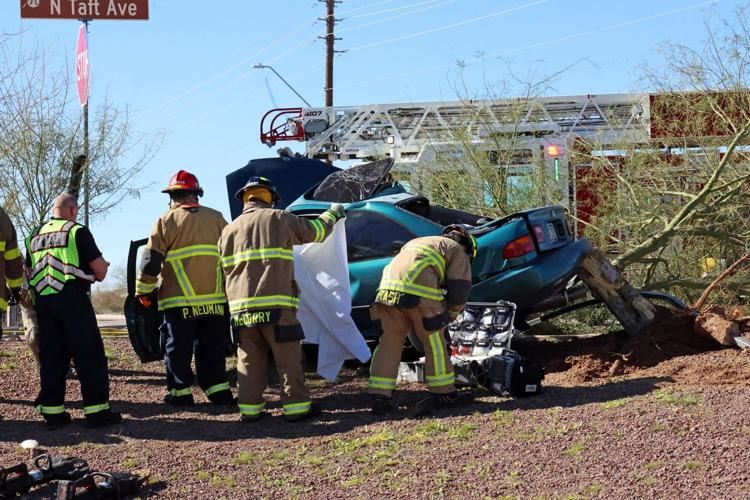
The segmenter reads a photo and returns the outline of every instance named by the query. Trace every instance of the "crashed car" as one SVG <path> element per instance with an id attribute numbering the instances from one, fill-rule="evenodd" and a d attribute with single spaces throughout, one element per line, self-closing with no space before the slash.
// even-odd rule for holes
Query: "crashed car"
<path id="1" fill-rule="evenodd" d="M 379 333 L 370 322 L 369 307 L 373 302 L 383 269 L 408 241 L 417 237 L 439 235 L 447 224 L 463 224 L 477 239 L 478 251 L 472 265 L 472 289 L 469 302 L 484 303 L 507 301 L 516 304 L 515 327 L 523 330 L 543 312 L 566 306 L 583 297 L 593 288 L 594 295 L 604 301 L 628 331 L 637 332 L 652 318 L 652 306 L 627 284 L 603 256 L 595 251 L 586 238 L 576 239 L 569 229 L 564 208 L 559 206 L 540 207 L 495 219 L 433 204 L 424 196 L 411 193 L 391 177 L 392 159 L 379 160 L 347 169 L 338 169 L 324 162 L 286 154 L 281 157 L 256 160 L 227 176 L 227 188 L 232 219 L 240 215 L 243 206 L 232 196 L 252 174 L 267 177 L 275 184 L 282 198 L 281 206 L 302 217 L 316 217 L 335 203 L 343 203 L 347 212 L 345 221 L 353 319 L 367 340 L 376 340 Z M 149 329 L 156 319 L 152 310 L 144 317 L 137 301 L 130 296 L 126 311 L 129 329 Z M 132 241 L 128 265 L 129 289 L 134 289 L 136 249 L 147 240 Z M 571 286 L 577 278 L 582 278 L 586 285 Z M 146 334 L 135 332 L 130 338 L 143 338 Z"/>
<path id="2" fill-rule="evenodd" d="M 569 229 L 564 208 L 559 206 L 540 207 L 495 219 L 433 204 L 424 196 L 411 193 L 391 176 L 393 159 L 384 159 L 341 170 L 319 161 L 285 155 L 279 158 L 253 161 L 226 178 L 233 218 L 241 213 L 241 205 L 232 195 L 252 175 L 264 175 L 280 188 L 298 196 L 282 199 L 287 210 L 304 217 L 315 217 L 335 203 L 343 203 L 347 210 L 346 225 L 347 248 L 353 307 L 352 316 L 365 337 L 373 340 L 379 333 L 369 325 L 369 307 L 374 299 L 383 269 L 406 242 L 417 237 L 437 235 L 449 224 L 464 224 L 477 239 L 478 251 L 472 266 L 473 287 L 469 301 L 482 303 L 502 300 L 516 303 L 516 327 L 524 329 L 543 312 L 560 308 L 586 296 L 592 287 L 595 296 L 606 303 L 628 331 L 637 333 L 649 320 L 651 305 L 628 285 L 617 270 L 584 238 L 576 239 Z M 315 178 L 314 171 L 319 173 L 318 181 L 303 187 L 300 177 L 304 174 L 306 183 Z M 580 277 L 585 283 L 572 285 Z"/>

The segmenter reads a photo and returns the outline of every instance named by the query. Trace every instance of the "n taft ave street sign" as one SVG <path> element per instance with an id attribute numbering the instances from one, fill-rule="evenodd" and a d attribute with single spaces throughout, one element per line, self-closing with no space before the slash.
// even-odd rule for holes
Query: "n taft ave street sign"
<path id="1" fill-rule="evenodd" d="M 148 20 L 148 0 L 20 0 L 21 10 L 21 18 L 62 19 L 78 19 L 125 20 Z"/>

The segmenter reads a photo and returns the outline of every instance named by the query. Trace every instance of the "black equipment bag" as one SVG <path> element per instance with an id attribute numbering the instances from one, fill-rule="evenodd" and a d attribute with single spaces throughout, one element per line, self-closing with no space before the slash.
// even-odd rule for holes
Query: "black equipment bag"
<path id="1" fill-rule="evenodd" d="M 502 353 L 489 357 L 482 361 L 484 372 L 479 382 L 492 392 L 504 396 L 523 397 L 537 394 L 541 391 L 544 372 L 542 367 L 527 360 L 517 353 L 509 349 L 503 349 Z"/>

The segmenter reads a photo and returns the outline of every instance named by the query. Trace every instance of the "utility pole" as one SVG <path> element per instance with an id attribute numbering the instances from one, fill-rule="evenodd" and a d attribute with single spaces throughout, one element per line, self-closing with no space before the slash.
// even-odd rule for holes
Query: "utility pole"
<path id="1" fill-rule="evenodd" d="M 318 38 L 326 40 L 326 67 L 325 72 L 326 79 L 324 91 L 325 95 L 325 107 L 333 107 L 333 64 L 335 54 L 344 51 L 335 51 L 334 46 L 336 40 L 342 40 L 334 36 L 335 24 L 341 19 L 336 19 L 334 14 L 335 6 L 341 0 L 318 0 L 326 3 L 327 12 L 325 18 L 318 18 L 326 21 L 326 35 Z"/>

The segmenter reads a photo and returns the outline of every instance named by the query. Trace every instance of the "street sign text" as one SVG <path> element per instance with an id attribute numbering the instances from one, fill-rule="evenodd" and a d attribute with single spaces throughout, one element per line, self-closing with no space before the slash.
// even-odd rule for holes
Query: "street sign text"
<path id="1" fill-rule="evenodd" d="M 148 0 L 21 0 L 21 18 L 66 19 L 140 20 L 148 20 Z"/>

